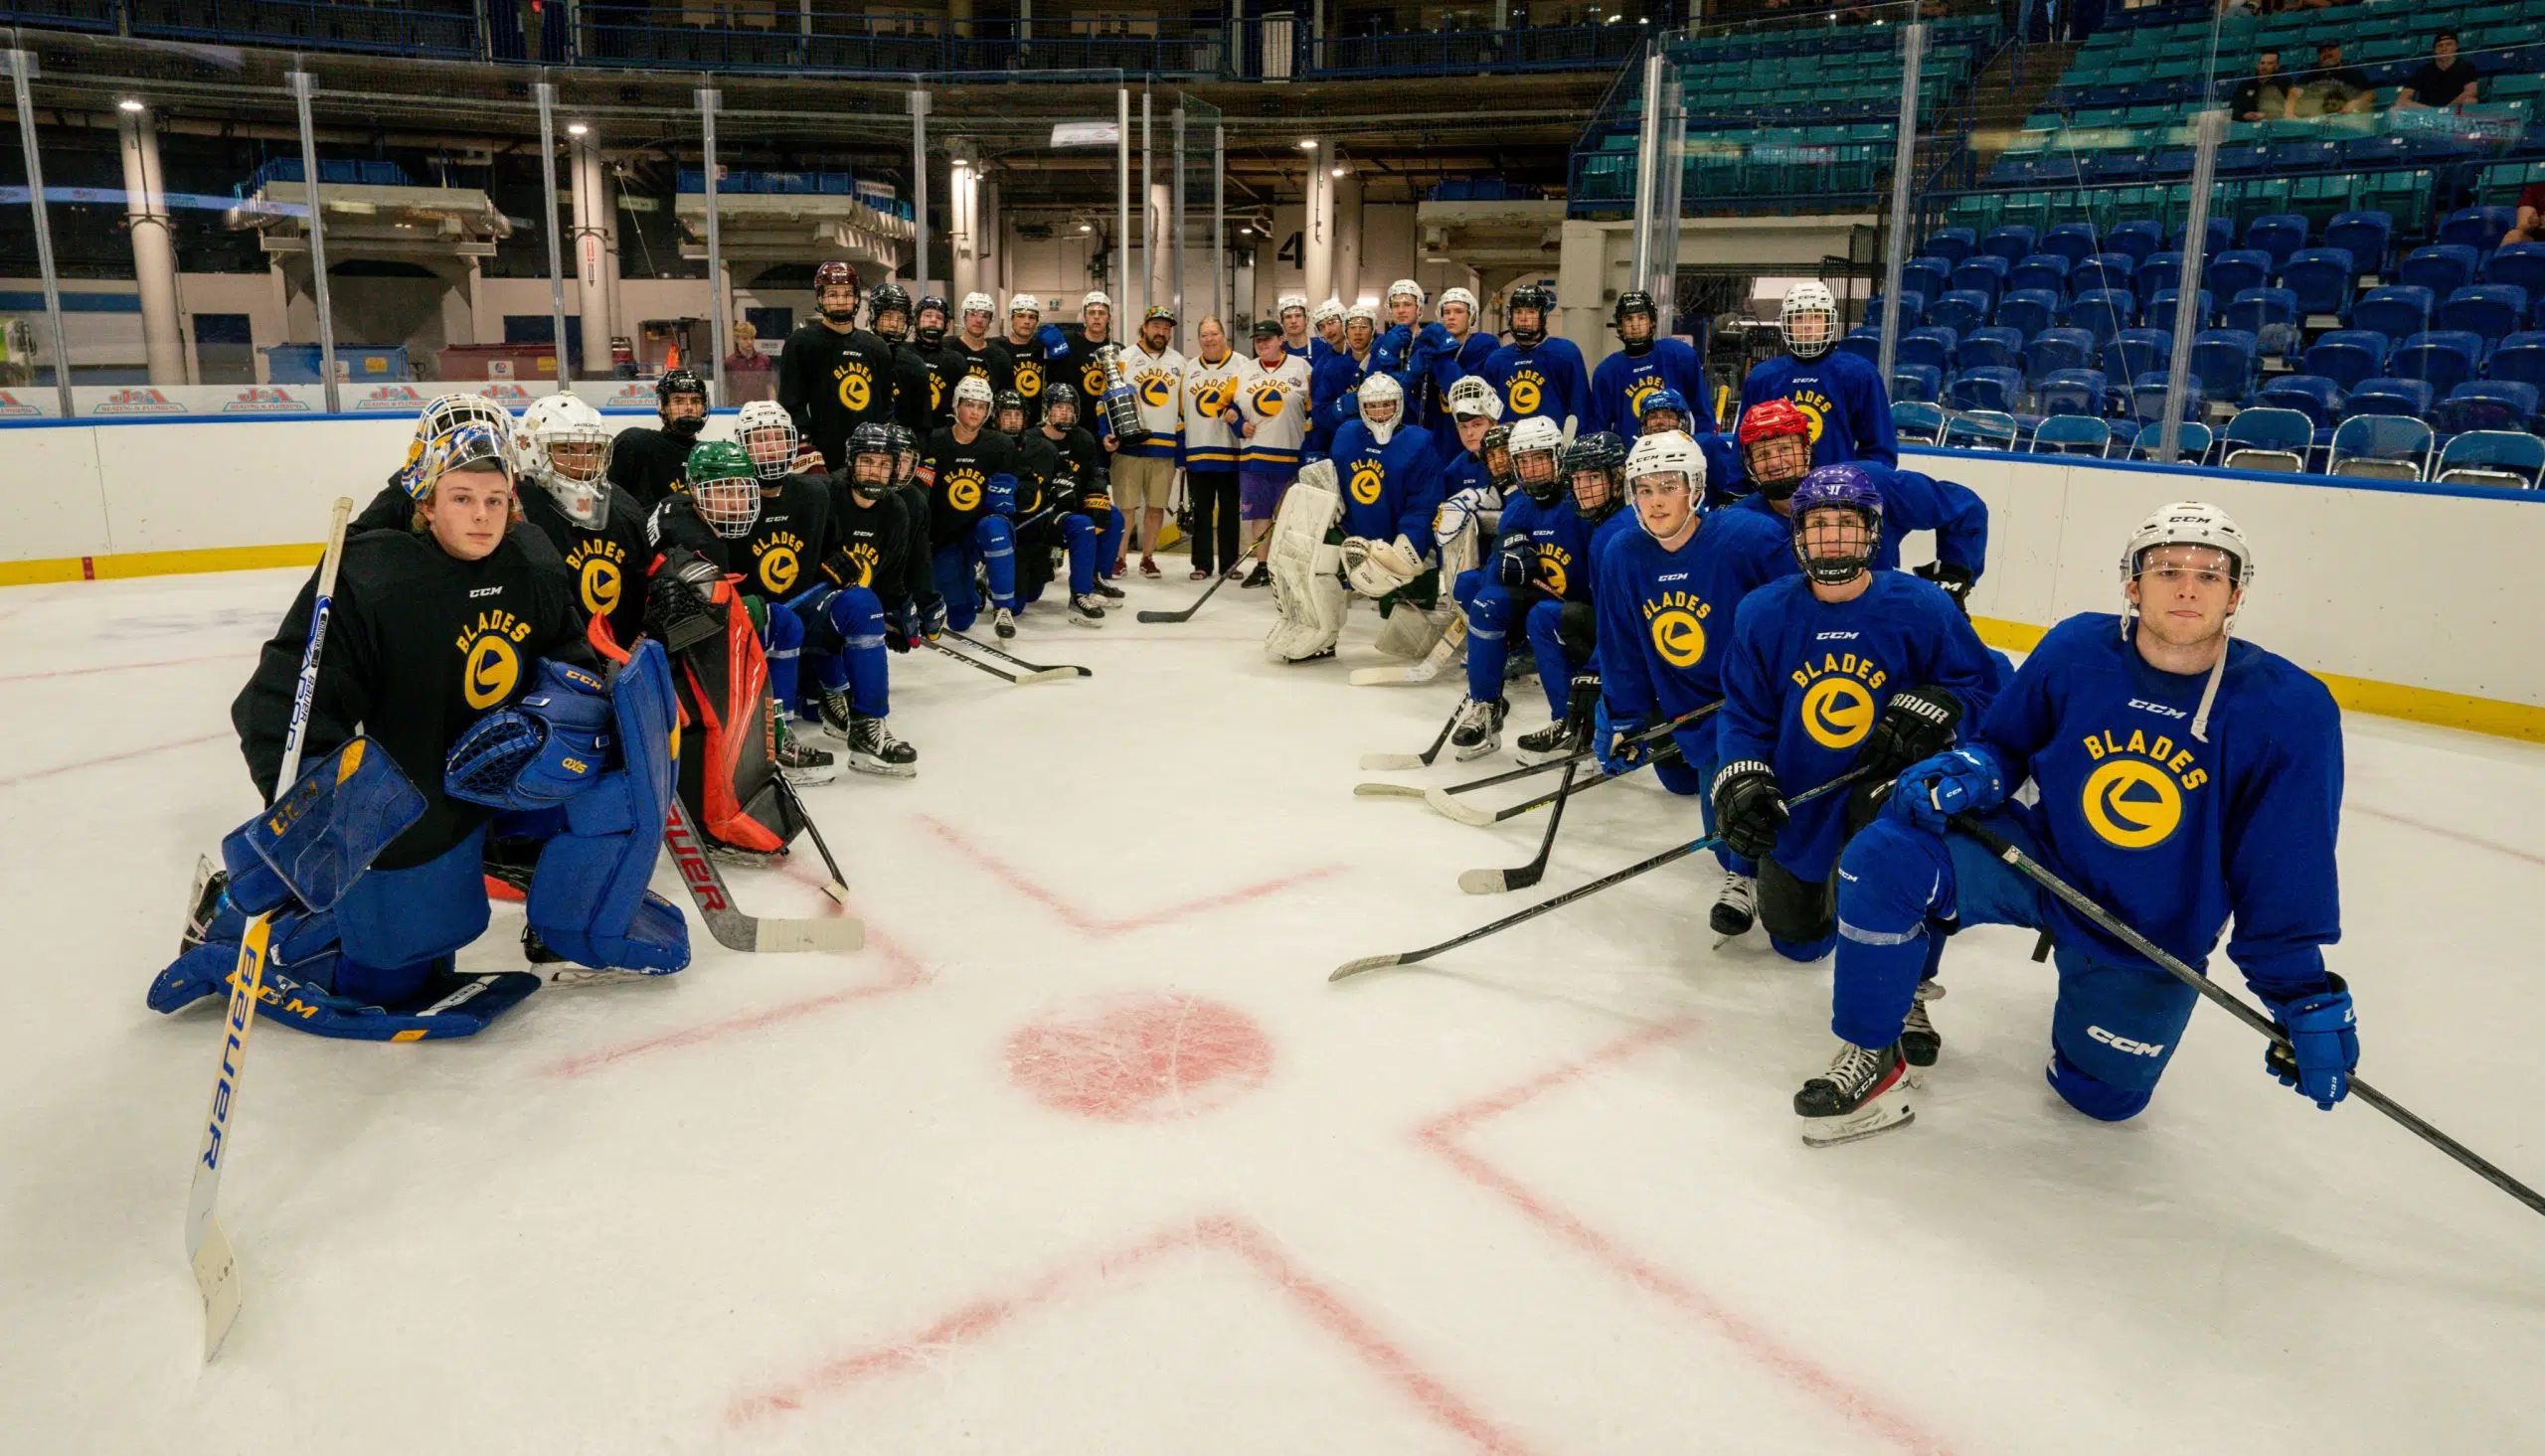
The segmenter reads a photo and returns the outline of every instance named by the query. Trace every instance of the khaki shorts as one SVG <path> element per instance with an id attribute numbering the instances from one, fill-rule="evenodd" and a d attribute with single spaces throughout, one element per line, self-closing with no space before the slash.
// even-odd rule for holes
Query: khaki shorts
<path id="1" fill-rule="evenodd" d="M 1114 505 L 1127 514 L 1143 508 L 1163 510 L 1169 509 L 1176 469 L 1173 459 L 1116 456 L 1111 466 L 1110 477 Z"/>

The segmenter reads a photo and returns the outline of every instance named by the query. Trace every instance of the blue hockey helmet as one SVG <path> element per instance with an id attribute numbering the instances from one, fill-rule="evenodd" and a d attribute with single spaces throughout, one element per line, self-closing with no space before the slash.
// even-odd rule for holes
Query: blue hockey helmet
<path id="1" fill-rule="evenodd" d="M 1647 393 L 1642 399 L 1637 409 L 1637 420 L 1639 425 L 1645 424 L 1651 414 L 1659 410 L 1673 410 L 1678 417 L 1673 427 L 1687 429 L 1691 421 L 1692 413 L 1686 399 L 1677 390 L 1662 388 Z"/>
<path id="2" fill-rule="evenodd" d="M 1790 496 L 1793 549 L 1803 570 L 1813 581 L 1834 585 L 1850 581 L 1870 567 L 1881 540 L 1883 505 L 1881 494 L 1870 473 L 1857 464 L 1844 463 L 1818 467 L 1807 474 Z M 1852 510 L 1862 523 L 1861 534 L 1824 530 L 1821 551 L 1814 552 L 1809 521 L 1815 511 Z"/>

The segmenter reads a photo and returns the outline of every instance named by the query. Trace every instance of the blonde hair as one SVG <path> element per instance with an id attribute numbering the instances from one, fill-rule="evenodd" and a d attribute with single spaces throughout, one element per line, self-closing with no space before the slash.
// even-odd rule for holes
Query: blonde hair
<path id="1" fill-rule="evenodd" d="M 429 530 L 430 509 L 442 478 L 452 472 L 440 471 L 431 476 L 423 492 L 415 499 L 410 530 L 417 532 L 425 532 Z M 522 522 L 526 520 L 523 509 L 521 479 L 509 470 L 498 472 L 505 475 L 512 492 L 508 513 L 508 522 Z"/>
<path id="2" fill-rule="evenodd" d="M 757 326 L 746 320 L 734 324 L 733 337 L 737 344 L 756 342 L 758 337 Z"/>

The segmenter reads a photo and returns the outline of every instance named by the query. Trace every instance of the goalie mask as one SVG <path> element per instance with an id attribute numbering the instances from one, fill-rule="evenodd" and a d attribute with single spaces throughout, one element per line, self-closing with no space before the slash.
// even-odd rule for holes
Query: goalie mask
<path id="1" fill-rule="evenodd" d="M 1792 540 L 1797 561 L 1810 580 L 1827 585 L 1844 585 L 1871 568 L 1881 538 L 1883 499 L 1871 475 L 1854 464 L 1836 464 L 1812 470 L 1792 493 Z"/>
<path id="2" fill-rule="evenodd" d="M 1826 285 L 1817 281 L 1804 281 L 1793 284 L 1788 290 L 1781 307 L 1780 330 L 1789 352 L 1798 360 L 1815 360 L 1828 352 L 1835 342 L 1837 313 L 1835 300 Z"/>
<path id="3" fill-rule="evenodd" d="M 1561 498 L 1566 485 L 1559 465 L 1564 443 L 1561 428 L 1552 418 L 1538 416 L 1518 421 L 1512 428 L 1509 440 L 1510 457 L 1521 490 L 1533 501 L 1549 506 Z"/>
<path id="4" fill-rule="evenodd" d="M 1375 373 L 1363 380 L 1357 392 L 1357 406 L 1360 419 L 1379 446 L 1386 447 L 1402 421 L 1404 391 L 1394 377 L 1383 373 Z"/>
<path id="5" fill-rule="evenodd" d="M 548 492 L 562 513 L 575 524 L 588 529 L 598 528 L 606 518 L 610 489 L 607 470 L 615 438 L 595 409 L 574 395 L 561 393 L 537 399 L 524 413 L 522 432 L 526 441 L 524 472 Z"/>
<path id="6" fill-rule="evenodd" d="M 479 423 L 512 438 L 516 423 L 502 405 L 482 395 L 454 392 L 435 397 L 420 411 L 410 449 L 395 478 L 412 500 L 421 498 L 424 490 L 424 469 L 426 452 L 435 440 L 463 423 Z"/>
<path id="7" fill-rule="evenodd" d="M 799 433 L 784 408 L 771 401 L 754 401 L 741 406 L 737 422 L 737 437 L 761 481 L 777 482 L 790 474 L 799 448 Z"/>
<path id="8" fill-rule="evenodd" d="M 1498 423 L 1504 412 L 1503 401 L 1493 387 L 1480 376 L 1470 375 L 1461 378 L 1451 385 L 1447 395 L 1447 410 L 1453 419 L 1476 415 Z"/>
<path id="9" fill-rule="evenodd" d="M 684 468 L 684 477 L 698 515 L 721 539 L 734 540 L 749 536 L 759 518 L 761 505 L 760 489 L 753 465 L 741 444 L 721 440 L 701 443 L 692 449 Z"/>

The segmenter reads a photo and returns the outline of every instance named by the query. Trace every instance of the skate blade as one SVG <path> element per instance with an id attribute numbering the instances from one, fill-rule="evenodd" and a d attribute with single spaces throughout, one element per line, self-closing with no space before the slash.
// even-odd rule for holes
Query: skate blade
<path id="1" fill-rule="evenodd" d="M 1498 751 L 1500 744 L 1497 737 L 1466 748 L 1452 747 L 1453 755 L 1456 761 L 1465 762 L 1484 757 Z"/>
<path id="2" fill-rule="evenodd" d="M 1066 619 L 1071 625 L 1089 629 L 1101 630 L 1104 625 L 1103 621 L 1079 616 L 1071 616 Z"/>
<path id="3" fill-rule="evenodd" d="M 834 781 L 838 775 L 838 769 L 834 766 L 826 769 L 780 769 L 781 773 L 789 783 L 797 787 L 814 786 Z"/>
<path id="4" fill-rule="evenodd" d="M 901 765 L 878 763 L 852 762 L 851 771 L 867 775 L 897 778 L 915 778 L 918 771 L 915 764 Z"/>
<path id="5" fill-rule="evenodd" d="M 1866 1139 L 1914 1123 L 1915 1113 L 1906 1096 L 1896 1089 L 1847 1117 L 1808 1119 L 1801 1133 L 1801 1140 L 1807 1147 L 1829 1147 Z"/>

